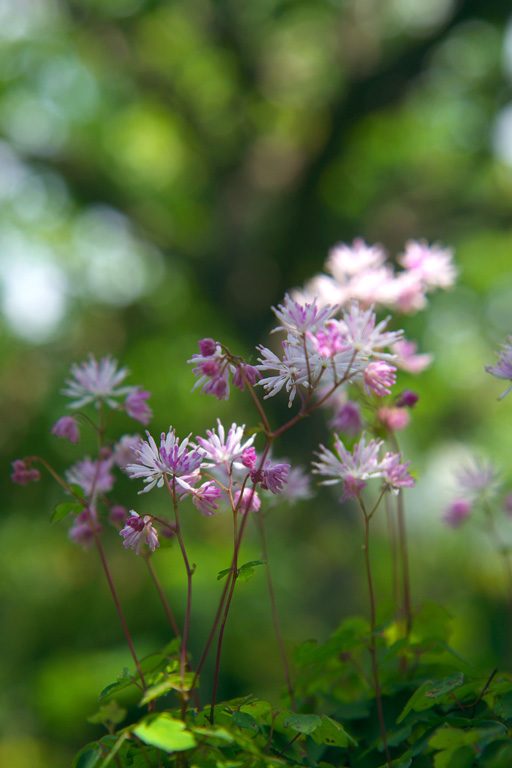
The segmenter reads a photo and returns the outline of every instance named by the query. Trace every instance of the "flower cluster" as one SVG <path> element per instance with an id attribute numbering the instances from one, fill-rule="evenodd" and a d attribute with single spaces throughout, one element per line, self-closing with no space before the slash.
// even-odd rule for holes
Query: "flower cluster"
<path id="1" fill-rule="evenodd" d="M 315 298 L 311 303 L 300 304 L 287 294 L 283 304 L 273 309 L 280 323 L 273 331 L 285 330 L 288 337 L 282 342 L 283 352 L 282 358 L 266 347 L 260 346 L 259 371 L 276 371 L 274 375 L 263 378 L 257 383 L 266 389 L 265 398 L 272 397 L 284 388 L 289 394 L 290 407 L 298 391 L 312 393 L 319 384 L 332 390 L 345 382 L 363 379 L 366 389 L 382 395 L 390 392 L 389 388 L 394 382 L 394 367 L 384 361 L 393 359 L 393 353 L 383 351 L 402 339 L 402 331 L 386 331 L 389 318 L 378 323 L 372 309 L 365 309 L 353 301 L 340 320 L 331 319 L 337 308 L 330 305 L 319 307 Z"/>
<path id="2" fill-rule="evenodd" d="M 476 510 L 481 509 L 485 512 L 491 511 L 494 507 L 502 486 L 498 469 L 491 461 L 474 459 L 466 465 L 460 468 L 455 476 L 455 497 L 443 514 L 444 521 L 451 527 L 459 527 Z"/>
<path id="3" fill-rule="evenodd" d="M 396 274 L 381 245 L 368 245 L 359 237 L 350 245 L 341 242 L 329 251 L 325 267 L 328 274 L 319 275 L 306 284 L 304 291 L 295 294 L 308 302 L 315 296 L 321 305 L 334 303 L 342 306 L 354 299 L 367 308 L 371 305 L 386 307 L 402 313 L 413 313 L 424 308 L 426 304 L 426 294 L 434 288 L 448 289 L 454 284 L 457 274 L 453 261 L 452 251 L 436 245 L 430 246 L 424 241 L 408 241 L 402 254 L 396 259 L 403 269 Z"/>
<path id="4" fill-rule="evenodd" d="M 199 341 L 200 354 L 195 354 L 187 362 L 194 365 L 193 372 L 198 378 L 192 390 L 199 388 L 202 393 L 214 395 L 219 400 L 228 400 L 230 387 L 230 379 L 233 385 L 243 391 L 247 382 L 253 386 L 259 376 L 257 369 L 243 361 L 237 360 L 235 365 L 231 356 L 227 354 L 219 343 L 210 338 L 204 338 Z"/>

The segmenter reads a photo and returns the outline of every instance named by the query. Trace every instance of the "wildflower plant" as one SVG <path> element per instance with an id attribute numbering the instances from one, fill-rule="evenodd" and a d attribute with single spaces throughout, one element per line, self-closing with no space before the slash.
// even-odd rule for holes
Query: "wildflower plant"
<path id="1" fill-rule="evenodd" d="M 73 364 L 62 394 L 69 398 L 68 410 L 51 429 L 55 437 L 78 445 L 84 428 L 92 429 L 97 439 L 97 455 L 81 457 L 61 473 L 37 455 L 13 461 L 12 481 L 23 485 L 40 479 L 40 468 L 46 469 L 63 489 L 66 499 L 56 507 L 51 520 L 70 520 L 68 535 L 73 544 L 97 550 L 134 666 L 102 691 L 94 722 L 103 723 L 109 732 L 78 752 L 73 768 L 102 768 L 106 766 L 187 766 L 226 768 L 293 765 L 407 768 L 411 764 L 441 768 L 478 765 L 491 768 L 512 764 L 509 736 L 512 682 L 507 675 L 474 670 L 449 649 L 447 613 L 431 604 L 415 611 L 411 595 L 404 495 L 415 483 L 414 469 L 400 451 L 398 435 L 407 425 L 419 397 L 412 391 L 397 389 L 401 370 L 419 374 L 432 360 L 392 325 L 394 318 L 376 316 L 381 308 L 409 314 L 425 307 L 429 290 L 449 288 L 457 277 L 450 250 L 411 240 L 397 260 L 403 269 L 396 274 L 382 247 L 355 240 L 352 245 L 338 244 L 328 256 L 327 271 L 298 292 L 289 292 L 273 310 L 276 320 L 270 347 L 257 346 L 257 363 L 249 364 L 220 341 L 204 337 L 188 361 L 195 381 L 192 388 L 224 402 L 233 386 L 246 393 L 254 405 L 255 424 L 225 426 L 220 418 L 200 435 L 178 436 L 168 413 L 162 431 L 147 429 L 144 436 L 128 433 L 112 443 L 107 431 L 120 413 L 148 427 L 152 417 L 148 390 L 125 383 L 129 372 L 110 357 Z M 339 504 L 356 503 L 362 517 L 363 570 L 368 586 L 369 619 L 347 618 L 324 645 L 309 641 L 298 647 L 292 665 L 283 642 L 266 542 L 265 518 L 278 499 L 307 500 L 313 496 L 311 477 L 288 460 L 274 456 L 281 436 L 306 418 L 331 413 L 332 436 L 311 450 L 311 474 L 320 486 L 341 485 Z M 223 661 L 222 649 L 235 590 L 258 570 L 265 570 L 274 627 L 283 669 L 284 692 L 280 702 L 265 702 L 251 695 L 219 704 L 217 692 Z M 194 608 L 194 573 L 180 519 L 193 509 L 211 526 L 221 510 L 231 515 L 233 529 L 231 562 L 218 575 L 219 597 L 201 657 L 190 655 L 191 620 Z M 169 644 L 142 660 L 135 647 L 102 542 L 109 530 L 117 535 L 128 557 L 142 557 L 169 621 Z M 395 609 L 385 624 L 377 623 L 377 591 L 372 571 L 370 524 L 382 507 L 395 518 L 397 565 L 401 588 L 395 592 Z M 165 537 L 174 541 L 186 575 L 185 614 L 178 619 L 151 563 Z M 495 474 L 483 467 L 460 480 L 468 492 L 446 516 L 451 525 L 460 524 L 474 504 L 487 502 Z M 123 472 L 133 483 L 135 508 L 139 494 L 163 494 L 168 501 L 168 515 L 126 511 L 112 494 Z M 244 534 L 254 520 L 261 537 L 261 559 L 243 563 Z M 265 408 L 266 399 L 285 395 L 291 414 L 285 422 L 274 427 Z M 126 714 L 117 701 L 127 690 L 138 691 L 141 716 L 123 726 Z M 510 380 L 506 346 L 491 374 Z M 200 677 L 208 657 L 214 664 L 212 690 L 205 690 Z"/>

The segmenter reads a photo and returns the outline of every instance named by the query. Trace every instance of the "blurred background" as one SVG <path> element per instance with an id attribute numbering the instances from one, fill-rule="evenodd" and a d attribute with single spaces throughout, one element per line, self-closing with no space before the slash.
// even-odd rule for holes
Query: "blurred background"
<path id="1" fill-rule="evenodd" d="M 398 254 L 407 239 L 420 237 L 454 247 L 461 277 L 455 290 L 434 295 L 424 313 L 397 321 L 436 361 L 417 381 L 402 375 L 397 387 L 413 387 L 422 396 L 403 440 L 419 482 L 406 501 L 412 557 L 413 603 L 440 598 L 456 615 L 453 645 L 475 663 L 512 669 L 502 563 L 478 523 L 453 531 L 440 521 L 450 494 L 450 471 L 474 452 L 497 461 L 510 484 L 512 398 L 495 402 L 505 387 L 482 370 L 512 327 L 512 15 L 507 0 L 127 0 L 0 0 L 0 391 L 3 510 L 1 515 L 0 762 L 13 768 L 61 768 L 82 744 L 102 734 L 85 719 L 97 710 L 97 693 L 131 663 L 95 551 L 84 552 L 67 540 L 66 522 L 49 525 L 50 510 L 64 498 L 50 478 L 25 488 L 9 484 L 9 462 L 32 453 L 45 456 L 61 471 L 93 447 L 87 441 L 75 448 L 49 434 L 67 401 L 58 393 L 73 361 L 110 354 L 132 370 L 129 382 L 152 390 L 153 433 L 175 426 L 179 435 L 202 434 L 219 418 L 253 426 L 258 419 L 249 401 L 237 391 L 227 404 L 190 391 L 194 381 L 187 359 L 197 350 L 197 339 L 210 335 L 255 361 L 254 344 L 266 343 L 274 306 L 286 292 L 322 270 L 328 248 L 358 236 Z M 367 611 L 358 512 L 324 490 L 312 500 L 273 509 L 268 517 L 269 554 L 288 651 L 301 640 L 325 637 L 348 613 Z M 238 590 L 227 630 L 222 697 L 250 692 L 276 700 L 283 680 L 271 623 L 263 571 Z M 202 517 L 192 507 L 183 527 L 196 565 L 192 652 L 199 656 L 220 588 L 215 574 L 229 565 L 229 519 Z M 140 656 L 162 647 L 170 637 L 165 617 L 149 586 L 143 561 L 124 551 L 114 529 L 106 533 L 105 546 Z M 277 447 L 281 454 L 306 467 L 318 442 L 329 440 L 324 420 L 318 415 Z M 160 552 L 154 563 L 178 617 L 183 618 L 184 573 L 177 549 Z M 157 491 L 140 498 L 126 478 L 115 487 L 119 501 L 142 512 L 165 512 L 165 500 Z M 384 606 L 390 595 L 389 550 L 384 537 L 374 545 L 379 598 Z M 256 529 L 250 527 L 244 549 L 245 561 L 262 555 Z M 275 425 L 288 414 L 284 397 L 267 403 Z M 134 431 L 133 422 L 119 418 L 116 435 Z"/>

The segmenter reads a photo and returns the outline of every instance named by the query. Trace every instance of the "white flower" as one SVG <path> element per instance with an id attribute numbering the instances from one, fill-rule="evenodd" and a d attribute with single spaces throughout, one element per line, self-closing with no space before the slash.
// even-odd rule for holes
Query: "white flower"
<path id="1" fill-rule="evenodd" d="M 364 310 L 355 302 L 351 302 L 349 311 L 344 311 L 343 318 L 340 322 L 340 327 L 347 343 L 365 356 L 392 360 L 394 355 L 380 351 L 403 338 L 403 331 L 385 331 L 390 316 L 376 325 L 376 316 L 372 308 Z"/>
<path id="2" fill-rule="evenodd" d="M 161 433 L 160 448 L 147 430 L 148 441 L 142 441 L 140 445 L 135 451 L 138 463 L 126 465 L 125 471 L 133 478 L 143 478 L 143 482 L 148 485 L 139 493 L 147 492 L 155 486 L 160 487 L 164 485 L 164 475 L 174 477 L 179 485 L 187 490 L 191 490 L 191 485 L 182 477 L 197 474 L 202 460 L 202 453 L 195 447 L 191 450 L 187 450 L 189 443 L 190 435 L 181 442 L 175 435 L 175 431 L 171 427 L 167 434 Z"/>
<path id="3" fill-rule="evenodd" d="M 279 304 L 277 308 L 271 307 L 282 324 L 273 329 L 272 333 L 281 330 L 287 330 L 295 335 L 303 335 L 308 331 L 313 332 L 324 324 L 323 323 L 337 311 L 338 307 L 328 305 L 318 306 L 316 298 L 310 303 L 301 304 L 295 301 L 286 293 L 283 306 Z"/>

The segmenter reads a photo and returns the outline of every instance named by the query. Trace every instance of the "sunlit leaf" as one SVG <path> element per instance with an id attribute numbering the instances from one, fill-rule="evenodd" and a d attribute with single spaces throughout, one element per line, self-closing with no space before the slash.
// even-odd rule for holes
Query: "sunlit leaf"
<path id="1" fill-rule="evenodd" d="M 156 715 L 150 715 L 135 727 L 131 729 L 134 734 L 140 738 L 143 742 L 164 750 L 168 752 L 180 751 L 184 751 L 196 746 L 196 741 L 192 733 L 186 729 L 185 725 L 182 721 L 174 719 L 168 714 L 164 712 Z"/>

